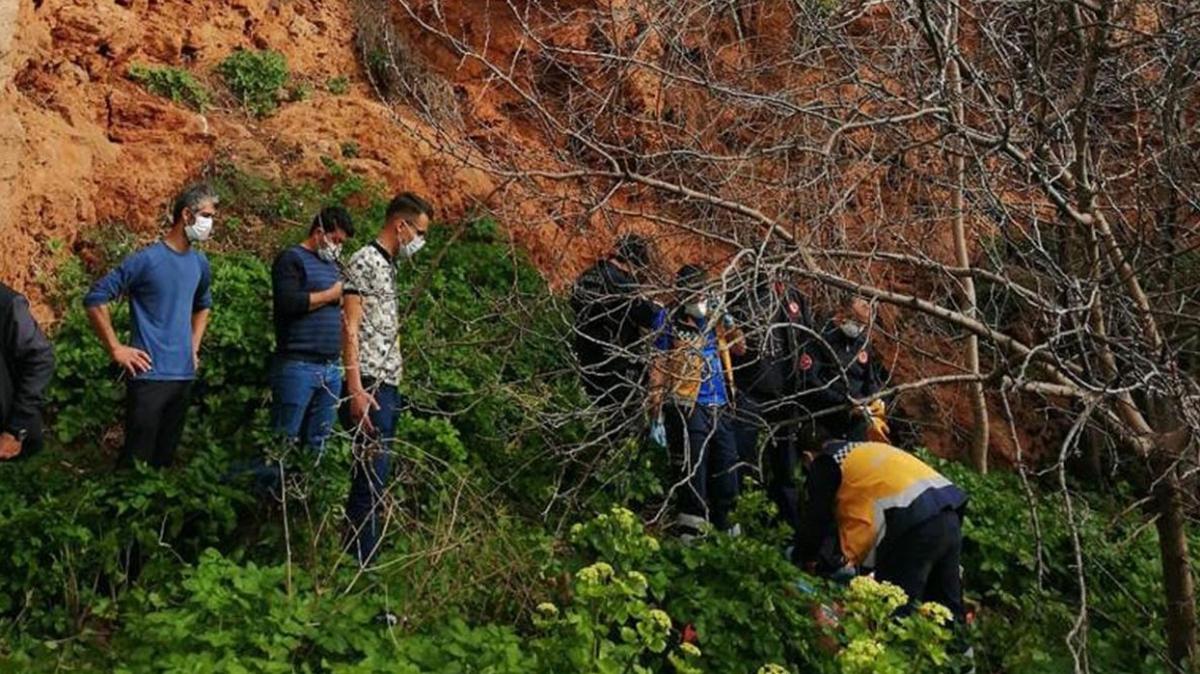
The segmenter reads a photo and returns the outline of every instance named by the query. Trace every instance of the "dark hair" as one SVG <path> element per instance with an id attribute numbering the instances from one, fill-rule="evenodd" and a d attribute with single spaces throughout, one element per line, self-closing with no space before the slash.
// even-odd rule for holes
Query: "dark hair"
<path id="1" fill-rule="evenodd" d="M 614 257 L 637 268 L 645 268 L 649 266 L 650 260 L 650 253 L 648 243 L 642 236 L 635 234 L 625 234 L 618 239 L 614 252 Z"/>
<path id="2" fill-rule="evenodd" d="M 344 207 L 335 205 L 322 209 L 314 218 L 309 233 L 315 233 L 319 228 L 322 232 L 329 233 L 340 230 L 350 237 L 354 236 L 355 231 L 351 215 Z"/>
<path id="3" fill-rule="evenodd" d="M 681 267 L 676 274 L 676 290 L 686 294 L 692 294 L 704 291 L 707 280 L 707 274 L 704 269 L 696 265 L 688 264 Z"/>
<path id="4" fill-rule="evenodd" d="M 185 209 L 189 209 L 195 212 L 201 204 L 206 201 L 219 202 L 219 197 L 211 185 L 205 182 L 199 182 L 190 185 L 178 194 L 173 203 L 172 212 L 172 224 L 178 223 Z"/>
<path id="5" fill-rule="evenodd" d="M 413 217 L 423 214 L 432 219 L 434 215 L 433 207 L 424 199 L 410 192 L 404 192 L 394 197 L 389 204 L 386 211 L 386 220 L 390 221 L 397 217 Z"/>

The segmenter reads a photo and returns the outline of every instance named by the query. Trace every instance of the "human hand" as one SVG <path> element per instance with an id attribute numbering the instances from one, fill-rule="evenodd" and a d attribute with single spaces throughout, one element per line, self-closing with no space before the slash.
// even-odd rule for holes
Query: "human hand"
<path id="1" fill-rule="evenodd" d="M 110 354 L 114 363 L 118 365 L 133 378 L 152 369 L 152 362 L 148 353 L 139 349 L 123 345 L 117 345 Z"/>
<path id="2" fill-rule="evenodd" d="M 370 411 L 379 409 L 379 405 L 373 396 L 364 390 L 360 390 L 351 394 L 350 403 L 350 415 L 353 421 L 363 429 L 368 432 L 373 432 L 374 428 L 369 415 Z"/>
<path id="3" fill-rule="evenodd" d="M 842 583 L 847 583 L 858 575 L 855 567 L 850 564 L 845 564 L 840 568 L 833 571 L 832 573 L 828 574 L 828 577 L 835 582 Z"/>
<path id="4" fill-rule="evenodd" d="M 22 452 L 22 442 L 10 433 L 2 433 L 0 436 L 0 460 L 8 460 L 16 457 Z"/>
<path id="5" fill-rule="evenodd" d="M 650 441 L 656 446 L 665 448 L 668 444 L 663 417 L 660 414 L 651 424 L 648 436 Z"/>

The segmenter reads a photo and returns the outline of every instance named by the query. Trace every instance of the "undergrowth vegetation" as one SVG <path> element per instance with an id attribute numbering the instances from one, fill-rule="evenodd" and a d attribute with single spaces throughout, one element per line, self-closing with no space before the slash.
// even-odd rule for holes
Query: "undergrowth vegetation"
<path id="1" fill-rule="evenodd" d="M 174 103 L 182 103 L 199 112 L 205 112 L 211 101 L 211 97 L 207 89 L 188 71 L 180 68 L 148 66 L 134 63 L 129 69 L 128 74 L 131 79 L 145 87 L 151 93 L 171 99 Z"/>
<path id="2" fill-rule="evenodd" d="M 539 275 L 487 217 L 433 228 L 427 253 L 401 267 L 398 287 L 405 324 L 406 393 L 413 403 L 400 424 L 392 522 L 377 569 L 364 573 L 341 549 L 341 520 L 351 461 L 349 440 L 340 433 L 320 461 L 287 453 L 268 434 L 266 373 L 271 349 L 269 252 L 302 236 L 306 219 L 326 203 L 349 202 L 362 229 L 355 246 L 369 241 L 381 215 L 380 191 L 331 162 L 324 185 L 279 185 L 223 165 L 214 176 L 222 191 L 225 232 L 212 246 L 214 313 L 202 357 L 201 380 L 176 469 L 119 473 L 112 470 L 124 387 L 89 330 L 79 300 L 88 273 L 77 262 L 63 270 L 61 321 L 54 332 L 60 367 L 51 395 L 56 445 L 35 457 L 0 467 L 0 669 L 16 671 L 453 673 L 676 672 L 942 672 L 953 666 L 954 635 L 931 605 L 898 622 L 887 617 L 902 597 L 896 588 L 861 579 L 844 588 L 804 575 L 780 554 L 786 537 L 761 490 L 743 496 L 735 516 L 746 534 L 736 539 L 717 534 L 686 547 L 647 525 L 638 505 L 647 494 L 661 493 L 660 465 L 632 438 L 606 450 L 621 458 L 619 472 L 594 476 L 562 499 L 562 458 L 554 448 L 580 443 L 597 432 L 581 419 L 562 413 L 585 405 L 565 348 L 563 307 Z M 971 495 L 965 561 L 967 590 L 980 609 L 972 638 L 981 672 L 1062 672 L 1073 666 L 1065 643 L 1079 609 L 1079 585 L 1062 495 L 1037 491 L 1037 527 L 1020 481 L 1012 475 L 979 475 L 930 457 Z M 1163 671 L 1154 530 L 1122 517 L 1103 499 L 1079 493 L 1072 504 L 1087 556 L 1089 651 L 1093 671 Z M 287 487 L 281 499 L 259 497 L 234 467 L 265 454 L 285 466 Z M 105 265 L 132 249 L 133 241 L 115 238 L 95 244 Z M 385 610 L 399 618 L 394 625 L 376 620 Z"/>
<path id="3" fill-rule="evenodd" d="M 255 51 L 239 49 L 229 56 L 218 65 L 217 72 L 223 79 L 228 87 L 244 108 L 256 116 L 263 117 L 272 114 L 277 108 L 282 91 L 289 81 L 289 70 L 285 57 L 276 51 Z"/>

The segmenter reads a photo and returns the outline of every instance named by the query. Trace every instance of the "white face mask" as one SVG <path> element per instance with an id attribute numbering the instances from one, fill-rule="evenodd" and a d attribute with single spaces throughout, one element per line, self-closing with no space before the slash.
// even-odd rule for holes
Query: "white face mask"
<path id="1" fill-rule="evenodd" d="M 342 250 L 341 244 L 336 244 L 326 243 L 319 248 L 317 252 L 318 256 L 323 260 L 327 262 L 335 262 L 339 260 L 341 256 Z"/>
<path id="2" fill-rule="evenodd" d="M 701 301 L 686 304 L 684 308 L 686 313 L 694 318 L 701 319 L 707 316 L 708 310 L 707 300 L 699 300 Z"/>
<path id="3" fill-rule="evenodd" d="M 207 241 L 211 236 L 213 228 L 213 217 L 197 215 L 194 219 L 193 224 L 185 227 L 185 233 L 189 241 L 194 242 L 200 242 Z"/>
<path id="4" fill-rule="evenodd" d="M 851 339 L 856 339 L 862 334 L 862 325 L 855 321 L 846 320 L 841 323 L 840 328 L 845 336 Z"/>
<path id="5" fill-rule="evenodd" d="M 426 241 L 424 237 L 420 235 L 417 235 L 404 246 L 403 251 L 405 257 L 410 258 L 414 257 L 425 245 Z"/>

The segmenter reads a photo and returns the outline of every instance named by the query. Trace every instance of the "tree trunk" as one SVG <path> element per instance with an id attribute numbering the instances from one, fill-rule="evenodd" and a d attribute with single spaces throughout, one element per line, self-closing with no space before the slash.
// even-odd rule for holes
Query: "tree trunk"
<path id="1" fill-rule="evenodd" d="M 1178 478 L 1172 467 L 1155 488 L 1154 501 L 1157 516 L 1156 525 L 1158 534 L 1166 600 L 1166 625 L 1169 661 L 1175 672 L 1191 672 L 1200 663 L 1197 659 L 1197 620 L 1194 582 L 1191 575 L 1185 517 Z"/>
<path id="2" fill-rule="evenodd" d="M 965 228 L 965 156 L 966 144 L 962 143 L 952 157 L 952 165 L 954 188 L 952 193 L 953 229 L 956 263 L 964 269 L 971 267 Z M 983 382 L 970 383 L 973 424 L 969 454 L 970 464 L 981 473 L 987 473 L 989 436 L 988 413 Z M 964 112 L 962 79 L 956 55 L 958 39 L 958 6 L 953 4 L 950 9 L 947 45 L 947 78 L 952 97 L 951 110 L 956 125 L 963 120 Z M 973 276 L 965 275 L 961 280 L 962 312 L 973 319 L 977 317 L 977 299 Z M 967 366 L 970 374 L 980 375 L 979 339 L 976 335 L 970 334 L 967 339 Z"/>

